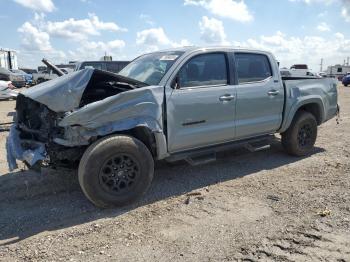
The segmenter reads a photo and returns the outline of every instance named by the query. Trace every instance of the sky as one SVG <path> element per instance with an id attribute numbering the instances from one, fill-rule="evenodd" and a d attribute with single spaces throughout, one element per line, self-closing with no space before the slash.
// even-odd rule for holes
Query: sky
<path id="1" fill-rule="evenodd" d="M 37 0 L 0 0 L 0 48 L 10 48 L 18 51 L 18 62 L 21 67 L 37 67 L 44 57 L 57 64 L 72 61 L 99 60 L 105 53 L 112 56 L 114 60 L 131 60 L 143 53 L 175 47 L 192 45 L 199 46 L 208 46 L 219 45 L 244 47 L 272 51 L 283 68 L 298 63 L 306 63 L 314 71 L 319 71 L 321 57 L 324 61 L 324 67 L 333 64 L 343 64 L 344 60 L 350 56 L 350 0 L 177 0 Z"/>

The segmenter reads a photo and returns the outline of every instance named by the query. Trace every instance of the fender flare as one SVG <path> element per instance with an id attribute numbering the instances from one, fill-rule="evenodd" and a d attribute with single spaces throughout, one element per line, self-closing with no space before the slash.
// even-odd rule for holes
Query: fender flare
<path id="1" fill-rule="evenodd" d="M 325 116 L 324 102 L 323 101 L 320 96 L 308 96 L 300 98 L 291 106 L 291 107 L 289 111 L 284 113 L 284 119 L 280 129 L 277 132 L 282 133 L 286 131 L 289 127 L 296 113 L 304 106 L 312 104 L 317 104 L 320 115 L 320 123 L 324 122 Z"/>

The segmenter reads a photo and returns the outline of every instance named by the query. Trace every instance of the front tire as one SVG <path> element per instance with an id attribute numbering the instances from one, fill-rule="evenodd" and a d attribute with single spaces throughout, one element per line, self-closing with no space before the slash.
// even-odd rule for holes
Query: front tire
<path id="1" fill-rule="evenodd" d="M 124 135 L 114 135 L 99 140 L 92 144 L 84 153 L 79 165 L 78 175 L 81 188 L 87 198 L 98 207 L 105 208 L 116 206 L 122 206 L 130 204 L 134 202 L 142 196 L 148 189 L 152 181 L 154 172 L 154 160 L 149 150 L 142 142 L 135 138 Z"/>
<path id="2" fill-rule="evenodd" d="M 289 128 L 285 132 L 281 134 L 282 138 L 282 144 L 287 153 L 291 155 L 298 156 L 304 156 L 310 154 L 314 147 L 316 141 L 317 135 L 317 122 L 315 118 L 311 113 L 305 111 L 297 112 Z"/>

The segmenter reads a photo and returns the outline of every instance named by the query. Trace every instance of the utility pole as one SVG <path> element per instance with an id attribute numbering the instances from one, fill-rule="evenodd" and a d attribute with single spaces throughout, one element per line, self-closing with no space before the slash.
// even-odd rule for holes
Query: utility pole
<path id="1" fill-rule="evenodd" d="M 349 66 L 349 61 L 350 57 L 347 57 L 347 66 Z"/>
<path id="2" fill-rule="evenodd" d="M 324 71 L 323 70 L 323 58 L 321 58 L 320 67 L 320 72 Z"/>

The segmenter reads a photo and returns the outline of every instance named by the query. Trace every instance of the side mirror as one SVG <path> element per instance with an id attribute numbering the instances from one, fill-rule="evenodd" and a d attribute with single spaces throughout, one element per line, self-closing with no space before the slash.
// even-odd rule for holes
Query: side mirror
<path id="1" fill-rule="evenodd" d="M 174 89 L 180 89 L 180 82 L 179 75 L 177 75 L 173 81 L 171 87 Z"/>

